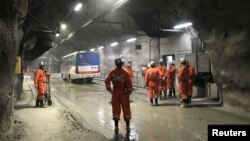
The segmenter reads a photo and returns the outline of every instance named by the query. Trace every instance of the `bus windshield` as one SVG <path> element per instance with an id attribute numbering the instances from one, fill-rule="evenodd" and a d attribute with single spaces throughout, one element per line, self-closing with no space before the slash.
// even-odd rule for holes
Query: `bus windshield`
<path id="1" fill-rule="evenodd" d="M 99 58 L 99 57 L 98 53 L 94 52 L 84 52 L 82 53 L 78 53 L 76 57 L 76 66 L 83 66 L 96 65 L 100 65 Z"/>

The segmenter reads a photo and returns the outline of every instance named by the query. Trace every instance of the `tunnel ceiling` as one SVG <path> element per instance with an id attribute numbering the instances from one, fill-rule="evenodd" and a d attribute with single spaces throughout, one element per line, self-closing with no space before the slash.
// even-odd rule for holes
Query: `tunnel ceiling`
<path id="1" fill-rule="evenodd" d="M 111 12 L 109 11 L 117 0 L 91 0 L 93 1 L 82 0 L 83 4 L 83 8 L 78 14 L 72 10 L 74 6 L 78 1 L 68 0 L 31 0 L 28 15 L 24 27 L 25 35 L 23 41 L 24 48 L 23 50 L 24 58 L 28 60 L 32 60 L 38 57 L 48 50 L 52 48 L 52 40 L 56 48 L 52 49 L 52 52 L 58 57 L 73 51 L 89 49 L 91 47 L 105 44 L 106 42 L 110 42 L 114 40 L 119 40 L 124 35 L 131 35 L 136 36 L 138 31 L 144 31 L 146 35 L 153 37 L 164 37 L 172 35 L 174 33 L 161 31 L 158 29 L 171 29 L 173 26 L 179 19 L 177 10 L 169 8 L 170 1 L 166 0 L 130 0 L 122 7 L 115 11 Z M 59 38 L 55 38 L 52 33 L 58 31 L 59 23 L 64 23 L 68 26 L 66 31 L 59 30 L 61 34 Z M 81 29 L 82 26 L 87 23 L 90 19 L 94 19 L 96 21 Z M 67 40 L 69 34 L 76 32 L 73 37 Z"/>
<path id="2" fill-rule="evenodd" d="M 211 20 L 222 16 L 227 22 L 230 18 L 230 13 L 234 13 L 236 12 L 229 9 L 235 5 L 243 5 L 233 0 L 192 0 L 188 1 L 184 0 L 128 0 L 128 2 L 117 10 L 111 12 L 111 9 L 118 0 L 82 0 L 83 6 L 82 10 L 78 12 L 74 12 L 72 9 L 79 0 L 31 0 L 29 11 L 24 27 L 25 35 L 22 43 L 24 46 L 23 52 L 26 59 L 31 60 L 38 57 L 46 51 L 50 49 L 54 55 L 58 57 L 74 51 L 85 50 L 100 45 L 104 45 L 113 41 L 121 40 L 126 35 L 138 35 L 138 31 L 144 31 L 139 33 L 144 33 L 151 37 L 166 37 L 175 34 L 174 32 L 164 32 L 159 29 L 172 29 L 174 25 L 182 22 L 189 21 L 196 23 L 194 26 L 199 32 L 202 30 L 204 35 L 214 28 L 213 24 L 218 29 L 220 21 L 213 21 L 211 25 Z M 66 31 L 60 30 L 60 37 L 56 38 L 51 34 L 38 32 L 37 29 L 54 32 L 59 27 L 59 23 L 66 23 L 68 26 Z M 225 30 L 224 33 L 231 27 L 227 24 L 219 30 Z M 91 20 L 92 22 L 86 26 L 83 26 Z M 74 36 L 67 38 L 72 32 Z M 249 3 L 248 2 L 240 1 L 247 4 Z M 197 27 L 198 24 L 203 26 Z M 53 46 L 51 41 L 55 44 Z"/>

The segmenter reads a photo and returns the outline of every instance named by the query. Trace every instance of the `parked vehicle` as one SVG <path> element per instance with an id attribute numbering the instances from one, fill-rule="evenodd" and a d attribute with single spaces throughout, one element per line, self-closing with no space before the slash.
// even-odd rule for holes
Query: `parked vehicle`
<path id="1" fill-rule="evenodd" d="M 61 72 L 62 78 L 65 80 L 69 80 L 73 82 L 81 82 L 83 81 L 92 82 L 93 78 L 98 77 L 100 77 L 100 60 L 99 53 L 94 51 L 78 51 L 80 52 L 75 52 L 62 57 Z"/>

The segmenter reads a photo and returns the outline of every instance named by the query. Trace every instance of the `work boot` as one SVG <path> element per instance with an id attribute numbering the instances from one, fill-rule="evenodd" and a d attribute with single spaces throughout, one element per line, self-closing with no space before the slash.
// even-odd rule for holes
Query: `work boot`
<path id="1" fill-rule="evenodd" d="M 151 106 L 153 106 L 153 99 L 150 99 Z"/>
<path id="2" fill-rule="evenodd" d="M 39 106 L 39 107 L 43 107 L 43 100 L 38 100 Z"/>
<path id="3" fill-rule="evenodd" d="M 167 96 L 172 97 L 172 90 L 169 90 L 169 95 Z"/>
<path id="4" fill-rule="evenodd" d="M 163 100 L 162 94 L 161 90 L 159 94 L 160 96 L 160 100 Z"/>
<path id="5" fill-rule="evenodd" d="M 39 100 L 37 98 L 36 101 L 35 107 L 38 107 L 39 105 Z"/>
<path id="6" fill-rule="evenodd" d="M 176 97 L 175 89 L 171 90 L 173 91 L 173 95 L 175 99 Z"/>
<path id="7" fill-rule="evenodd" d="M 167 92 L 168 91 L 164 90 L 164 100 L 168 99 L 167 98 Z"/>
<path id="8" fill-rule="evenodd" d="M 131 129 L 130 128 L 130 120 L 126 120 L 126 129 L 127 133 L 130 133 Z"/>
<path id="9" fill-rule="evenodd" d="M 183 102 L 180 104 L 181 109 L 182 108 L 186 108 L 187 107 L 187 103 Z"/>
<path id="10" fill-rule="evenodd" d="M 117 127 L 115 127 L 114 131 L 117 135 L 119 132 L 119 128 Z"/>
<path id="11" fill-rule="evenodd" d="M 159 106 L 158 102 L 158 98 L 155 98 L 155 106 Z"/>
<path id="12" fill-rule="evenodd" d="M 118 120 L 114 120 L 115 125 L 115 129 L 114 130 L 117 135 L 119 132 L 118 123 L 119 121 Z"/>
<path id="13" fill-rule="evenodd" d="M 191 96 L 188 96 L 187 103 L 191 103 Z"/>

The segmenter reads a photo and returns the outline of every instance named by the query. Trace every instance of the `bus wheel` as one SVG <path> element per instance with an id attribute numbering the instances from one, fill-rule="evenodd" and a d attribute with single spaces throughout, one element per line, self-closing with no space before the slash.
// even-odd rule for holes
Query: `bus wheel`
<path id="1" fill-rule="evenodd" d="M 62 78 L 65 82 L 66 79 L 64 75 L 62 73 L 61 75 Z"/>
<path id="2" fill-rule="evenodd" d="M 71 83 L 72 82 L 71 79 L 70 74 L 68 77 L 69 82 Z"/>

